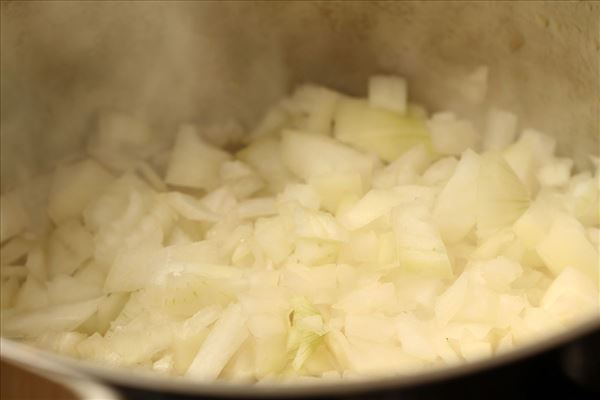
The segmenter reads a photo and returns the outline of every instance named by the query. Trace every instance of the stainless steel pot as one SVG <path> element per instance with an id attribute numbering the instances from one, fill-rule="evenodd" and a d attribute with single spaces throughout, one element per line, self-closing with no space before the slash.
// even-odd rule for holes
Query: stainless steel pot
<path id="1" fill-rule="evenodd" d="M 151 122 L 158 132 L 172 136 L 175 125 L 185 120 L 203 124 L 221 121 L 233 115 L 248 128 L 269 105 L 300 81 L 313 81 L 351 93 L 363 93 L 367 76 L 379 72 L 394 72 L 409 78 L 412 97 L 433 109 L 450 109 L 473 115 L 493 104 L 520 114 L 522 127 L 534 127 L 557 137 L 560 152 L 575 157 L 580 168 L 587 163 L 587 154 L 599 154 L 600 124 L 600 5 L 592 2 L 258 2 L 29 2 L 3 1 L 1 7 L 1 174 L 3 190 L 79 148 L 97 113 L 110 108 L 131 112 Z M 544 382 L 544 372 L 551 364 L 582 384 L 593 382 L 586 374 L 598 366 L 580 349 L 598 349 L 600 322 L 596 321 L 495 359 L 416 376 L 323 386 L 243 386 L 231 384 L 206 384 L 174 380 L 109 369 L 53 355 L 2 339 L 2 357 L 67 382 L 98 382 L 115 385 L 134 398 L 150 398 L 150 393 L 136 390 L 218 396 L 254 397 L 315 395 L 320 397 L 417 395 L 442 397 L 485 381 L 497 386 L 496 394 L 505 392 L 520 376 Z M 485 104 L 475 105 L 457 92 L 455 82 L 481 64 L 489 67 L 489 91 Z M 488 385 L 485 396 L 493 397 Z"/>

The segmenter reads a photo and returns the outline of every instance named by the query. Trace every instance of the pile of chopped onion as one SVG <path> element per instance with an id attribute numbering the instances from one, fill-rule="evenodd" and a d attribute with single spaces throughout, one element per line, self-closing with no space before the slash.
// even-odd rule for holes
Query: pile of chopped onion
<path id="1" fill-rule="evenodd" d="M 216 379 L 258 381 L 311 377 L 329 379 L 389 374 L 405 374 L 492 356 L 599 316 L 599 170 L 574 172 L 572 160 L 556 156 L 554 139 L 530 128 L 518 132 L 516 115 L 493 108 L 483 128 L 448 111 L 428 116 L 422 107 L 407 101 L 407 84 L 402 78 L 376 75 L 370 79 L 367 99 L 353 98 L 316 85 L 304 85 L 272 108 L 246 139 L 245 147 L 233 154 L 210 143 L 200 127 L 182 125 L 171 149 L 146 124 L 124 114 L 104 116 L 88 142 L 86 154 L 60 163 L 53 171 L 1 195 L 1 285 L 2 335 L 83 359 L 209 381 Z"/>

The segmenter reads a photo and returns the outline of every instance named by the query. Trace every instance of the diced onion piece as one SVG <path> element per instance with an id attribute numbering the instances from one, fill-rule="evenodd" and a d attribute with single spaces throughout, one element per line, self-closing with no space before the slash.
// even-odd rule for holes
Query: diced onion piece
<path id="1" fill-rule="evenodd" d="M 35 344 L 40 347 L 50 349 L 59 353 L 76 357 L 78 355 L 76 349 L 79 343 L 81 343 L 86 337 L 86 335 L 79 332 L 45 332 L 39 337 L 35 339 Z"/>
<path id="2" fill-rule="evenodd" d="M 422 144 L 418 144 L 405 152 L 384 168 L 376 172 L 373 178 L 373 187 L 380 189 L 389 189 L 398 185 L 412 183 L 416 180 L 417 176 L 432 162 L 432 153 Z"/>
<path id="3" fill-rule="evenodd" d="M 49 306 L 48 293 L 47 288 L 45 284 L 34 277 L 29 275 L 21 287 L 16 295 L 14 307 L 19 310 L 31 310 L 43 308 Z"/>
<path id="4" fill-rule="evenodd" d="M 57 168 L 54 174 L 48 201 L 48 213 L 53 221 L 57 224 L 67 219 L 78 217 L 88 204 L 93 200 L 113 181 L 113 177 L 102 167 L 96 162 L 92 160 L 85 160 L 74 164 L 62 165 Z"/>
<path id="5" fill-rule="evenodd" d="M 222 216 L 229 213 L 233 211 L 237 204 L 237 200 L 232 191 L 227 187 L 227 186 L 223 186 L 210 192 L 204 196 L 201 200 L 202 205 L 206 207 L 212 212 L 218 215 Z"/>
<path id="6" fill-rule="evenodd" d="M 278 134 L 289 122 L 290 116 L 285 106 L 287 99 L 286 99 L 273 105 L 267 110 L 262 118 L 256 126 L 252 130 L 249 135 L 253 144 L 264 138 Z"/>
<path id="7" fill-rule="evenodd" d="M 243 199 L 249 197 L 263 188 L 265 184 L 261 178 L 248 166 L 244 163 L 238 160 L 233 161 L 227 161 L 221 165 L 220 174 L 220 180 L 228 186 L 238 199 Z"/>
<path id="8" fill-rule="evenodd" d="M 290 236 L 289 229 L 284 220 L 280 217 L 273 217 L 269 218 L 261 218 L 256 221 L 255 224 L 254 236 L 258 244 L 273 262 L 278 263 L 284 260 L 291 252 L 293 248 L 293 241 Z"/>
<path id="9" fill-rule="evenodd" d="M 115 320 L 124 307 L 129 298 L 129 295 L 125 293 L 114 293 L 107 296 L 99 303 L 98 307 L 96 324 L 96 328 L 99 333 L 104 334 L 110 327 L 113 320 Z"/>
<path id="10" fill-rule="evenodd" d="M 470 121 L 458 119 L 451 113 L 442 113 L 438 114 L 434 114 L 432 118 L 426 123 L 431 133 L 431 139 L 433 147 L 436 153 L 447 155 L 458 155 L 468 149 L 475 150 L 478 144 L 479 136 L 475 129 Z"/>
<path id="11" fill-rule="evenodd" d="M 205 142 L 197 133 L 195 128 L 190 125 L 183 125 L 179 131 L 172 152 L 165 180 L 168 184 L 199 189 L 211 190 L 218 186 L 219 172 L 222 163 L 228 161 L 231 157 L 229 154 Z"/>
<path id="12" fill-rule="evenodd" d="M 398 316 L 396 324 L 396 332 L 402 346 L 402 350 L 408 354 L 423 360 L 431 362 L 437 358 L 437 353 L 432 345 L 427 325 L 410 314 Z"/>
<path id="13" fill-rule="evenodd" d="M 477 67 L 458 82 L 456 87 L 461 95 L 468 101 L 476 105 L 481 104 L 485 99 L 487 92 L 489 69 L 487 66 L 483 65 Z"/>
<path id="14" fill-rule="evenodd" d="M 463 272 L 438 298 L 435 305 L 435 314 L 439 323 L 446 324 L 455 317 L 458 312 L 463 306 L 466 301 L 469 281 L 468 274 Z"/>
<path id="15" fill-rule="evenodd" d="M 381 108 L 402 114 L 406 113 L 407 103 L 407 84 L 405 79 L 395 76 L 377 75 L 369 78 L 368 91 L 368 98 L 370 106 Z"/>
<path id="16" fill-rule="evenodd" d="M 551 160 L 555 152 L 556 146 L 556 139 L 555 139 L 548 135 L 533 129 L 525 129 L 517 142 L 522 142 L 527 143 L 531 150 L 536 164 L 538 166 L 544 165 Z"/>
<path id="17" fill-rule="evenodd" d="M 598 286 L 577 268 L 568 267 L 563 269 L 550 286 L 544 295 L 541 302 L 542 308 L 557 316 L 566 323 L 589 318 L 598 317 L 600 310 L 600 306 L 598 300 Z"/>
<path id="18" fill-rule="evenodd" d="M 87 148 L 88 152 L 106 166 L 114 170 L 124 171 L 130 168 L 140 160 L 145 159 L 158 150 L 160 144 L 157 141 L 149 127 L 142 121 L 126 114 L 114 112 L 100 116 L 98 123 L 98 129 L 91 136 L 87 144 Z"/>
<path id="19" fill-rule="evenodd" d="M 558 317 L 545 309 L 540 307 L 531 307 L 524 310 L 522 317 L 516 320 L 511 326 L 513 337 L 516 344 L 520 345 L 532 342 L 534 340 L 539 340 L 549 336 L 553 333 L 564 329 L 564 326 Z"/>
<path id="20" fill-rule="evenodd" d="M 292 202 L 295 201 L 305 208 L 316 211 L 320 209 L 320 200 L 319 195 L 313 186 L 305 184 L 288 184 L 283 191 L 278 197 L 278 203 Z"/>
<path id="21" fill-rule="evenodd" d="M 349 337 L 355 337 L 376 342 L 390 344 L 396 344 L 396 324 L 393 318 L 376 315 L 348 314 L 345 319 L 344 332 Z"/>
<path id="22" fill-rule="evenodd" d="M 433 218 L 440 230 L 442 236 L 446 242 L 451 243 L 457 242 L 464 238 L 476 224 L 477 216 L 476 212 L 477 208 L 477 192 L 480 162 L 480 157 L 472 151 L 468 150 L 463 154 L 452 175 L 438 197 L 433 212 Z"/>
<path id="23" fill-rule="evenodd" d="M 335 298 L 335 290 L 337 286 L 337 266 L 334 264 L 319 266 L 308 267 L 300 264 L 290 263 L 284 267 L 281 276 L 281 286 L 285 287 L 289 293 L 300 295 L 305 297 L 316 304 L 325 304 L 333 302 Z"/>
<path id="24" fill-rule="evenodd" d="M 462 355 L 466 360 L 470 361 L 474 361 L 491 356 L 493 352 L 491 343 L 484 341 L 462 341 L 460 344 L 460 350 Z"/>
<path id="25" fill-rule="evenodd" d="M 177 192 L 171 192 L 166 195 L 166 200 L 171 207 L 179 214 L 185 218 L 194 221 L 201 221 L 214 222 L 218 220 L 219 216 L 207 207 L 200 201 L 192 196 Z"/>
<path id="26" fill-rule="evenodd" d="M 203 125 L 201 134 L 202 138 L 212 145 L 221 148 L 228 146 L 236 146 L 245 141 L 245 133 L 244 129 L 236 118 L 230 117 L 225 117 L 219 120 L 213 121 Z"/>
<path id="27" fill-rule="evenodd" d="M 287 350 L 293 354 L 292 367 L 296 372 L 302 367 L 307 360 L 320 344 L 322 336 L 326 333 L 322 317 L 307 299 L 300 297 L 296 297 L 292 299 L 292 310 L 290 314 L 290 321 L 291 325 L 287 345 Z"/>
<path id="28" fill-rule="evenodd" d="M 525 295 L 521 295 L 501 294 L 499 300 L 496 326 L 500 328 L 509 328 L 512 323 L 517 319 L 523 310 L 531 306 Z"/>
<path id="29" fill-rule="evenodd" d="M 83 217 L 85 225 L 91 232 L 95 232 L 110 225 L 114 221 L 122 218 L 132 198 L 135 197 L 142 200 L 145 204 L 154 192 L 147 183 L 146 183 L 136 175 L 131 173 L 126 173 L 109 185 L 105 191 L 93 201 L 89 205 L 83 212 Z"/>
<path id="30" fill-rule="evenodd" d="M 309 180 L 309 184 L 314 187 L 318 194 L 320 202 L 323 208 L 329 212 L 336 213 L 339 208 L 345 201 L 357 199 L 363 194 L 363 185 L 361 175 L 356 172 L 334 172 L 323 175 L 313 177 Z"/>
<path id="31" fill-rule="evenodd" d="M 288 362 L 288 354 L 286 350 L 287 344 L 287 335 L 273 335 L 265 338 L 257 338 L 255 341 L 255 350 L 254 359 L 256 375 L 259 376 L 267 376 L 273 378 L 282 370 Z"/>
<path id="32" fill-rule="evenodd" d="M 399 263 L 401 267 L 415 272 L 430 276 L 442 277 L 446 278 L 452 276 L 452 266 L 448 257 L 446 248 L 440 236 L 439 232 L 422 206 L 416 206 L 411 208 L 398 210 L 394 218 L 394 231 L 396 236 L 398 257 Z"/>
<path id="33" fill-rule="evenodd" d="M 152 364 L 152 370 L 162 374 L 169 374 L 172 370 L 174 366 L 174 362 L 173 357 L 171 354 L 167 354 Z"/>
<path id="34" fill-rule="evenodd" d="M 340 260 L 351 263 L 372 263 L 376 260 L 378 260 L 380 247 L 379 239 L 376 233 L 372 230 L 365 231 L 361 231 L 353 232 L 348 242 L 344 243 L 341 249 L 339 256 Z"/>
<path id="35" fill-rule="evenodd" d="M 513 230 L 521 242 L 529 249 L 535 250 L 538 244 L 548 232 L 555 218 L 564 213 L 562 206 L 556 199 L 550 196 L 539 195 L 530 206 L 515 222 L 513 226 Z"/>
<path id="36" fill-rule="evenodd" d="M 248 331 L 246 327 L 246 319 L 239 304 L 233 304 L 226 309 L 214 326 L 198 351 L 185 374 L 186 376 L 205 381 L 212 381 L 217 378 L 228 361 L 242 344 L 248 336 Z"/>
<path id="37" fill-rule="evenodd" d="M 111 331 L 110 334 L 104 336 L 104 340 L 110 354 L 118 360 L 118 364 L 122 365 L 131 366 L 140 363 L 148 362 L 161 352 L 168 348 L 173 339 L 173 325 L 168 321 L 158 318 L 154 319 L 146 315 L 140 315 L 132 320 L 129 324 L 120 329 Z"/>
<path id="38" fill-rule="evenodd" d="M 47 283 L 49 301 L 51 305 L 55 305 L 79 302 L 82 301 L 97 298 L 102 295 L 101 286 L 98 286 L 83 282 L 80 280 L 67 275 L 58 275 Z"/>
<path id="39" fill-rule="evenodd" d="M 321 265 L 335 262 L 339 252 L 339 245 L 335 243 L 311 239 L 298 239 L 296 241 L 293 255 L 302 265 Z"/>
<path id="40" fill-rule="evenodd" d="M 197 276 L 215 277 L 222 274 L 226 277 L 236 274 L 236 269 L 222 268 L 218 264 L 222 261 L 218 249 L 213 244 L 205 241 L 183 245 L 179 245 L 162 248 L 145 247 L 135 248 L 119 254 L 110 269 L 105 284 L 105 290 L 109 292 L 132 291 L 148 286 L 151 282 L 162 282 L 170 276 L 176 276 L 186 273 L 190 273 Z"/>
<path id="41" fill-rule="evenodd" d="M 294 177 L 288 169 L 282 158 L 281 140 L 273 138 L 267 138 L 252 142 L 249 146 L 240 151 L 237 156 L 255 169 L 260 176 L 268 182 L 271 193 L 279 193 L 287 183 L 294 181 Z"/>
<path id="42" fill-rule="evenodd" d="M 541 241 L 537 244 L 537 252 L 554 275 L 558 276 L 566 267 L 573 267 L 589 277 L 594 282 L 598 281 L 600 255 L 599 257 L 598 251 L 588 240 L 583 226 L 574 218 L 567 216 L 559 216 L 554 221 L 551 226 L 549 231 Z"/>
<path id="43" fill-rule="evenodd" d="M 183 322 L 181 329 L 176 331 L 173 344 L 174 366 L 176 373 L 180 374 L 184 374 L 187 370 L 192 362 L 201 345 L 208 333 L 208 327 L 216 321 L 222 313 L 222 308 L 219 306 L 212 305 L 200 309 L 192 316 Z"/>
<path id="44" fill-rule="evenodd" d="M 269 216 L 277 214 L 277 202 L 275 198 L 271 197 L 256 197 L 258 198 L 248 199 L 243 201 L 238 205 L 236 210 L 239 217 L 241 219 L 255 218 Z"/>
<path id="45" fill-rule="evenodd" d="M 537 169 L 546 164 L 553 156 L 556 145 L 555 139 L 533 129 L 525 129 L 517 141 L 504 150 L 503 154 L 505 159 L 510 166 L 519 178 L 526 186 L 530 193 L 535 193 L 537 190 L 535 175 Z"/>
<path id="46" fill-rule="evenodd" d="M 423 276 L 421 274 L 409 271 L 397 270 L 397 274 L 394 274 L 394 278 L 393 282 L 396 287 L 398 294 L 398 298 L 403 311 L 422 310 L 433 310 L 436 300 L 444 286 L 444 282 L 441 278 Z"/>
<path id="47" fill-rule="evenodd" d="M 298 118 L 302 121 L 297 127 L 308 132 L 321 134 L 330 135 L 332 127 L 334 114 L 337 102 L 340 95 L 336 92 L 330 89 L 311 84 L 307 84 L 297 88 L 287 104 L 287 108 Z"/>
<path id="48" fill-rule="evenodd" d="M 512 283 L 523 273 L 523 267 L 517 262 L 504 257 L 497 257 L 492 259 L 475 263 L 471 267 L 472 273 L 478 274 L 486 285 L 498 292 L 508 292 Z"/>
<path id="49" fill-rule="evenodd" d="M 465 301 L 462 308 L 457 313 L 454 319 L 458 322 L 472 322 L 484 324 L 487 326 L 497 321 L 498 317 L 499 297 L 497 293 L 483 282 L 480 282 L 480 279 L 472 268 L 466 272 L 469 274 L 469 283 Z"/>
<path id="50" fill-rule="evenodd" d="M 488 114 L 486 128 L 483 140 L 483 150 L 490 151 L 502 151 L 514 142 L 517 132 L 517 116 L 514 114 L 500 109 L 492 108 Z"/>
<path id="51" fill-rule="evenodd" d="M 364 181 L 369 181 L 375 164 L 374 160 L 370 157 L 329 137 L 313 135 L 295 131 L 284 131 L 282 141 L 282 156 L 285 163 L 293 173 L 307 182 L 312 178 L 335 172 L 358 172 Z"/>
<path id="52" fill-rule="evenodd" d="M 397 309 L 398 305 L 396 293 L 394 285 L 390 283 L 374 283 L 357 289 L 342 297 L 333 307 L 337 309 L 343 310 L 348 313 L 365 314 L 376 312 L 393 312 Z"/>
<path id="53" fill-rule="evenodd" d="M 231 297 L 225 288 L 220 285 L 218 279 L 212 281 L 200 276 L 195 276 L 190 273 L 184 273 L 180 274 L 175 274 L 158 282 L 153 282 L 143 290 L 145 294 L 140 301 L 146 309 L 150 309 L 158 311 L 157 315 L 164 315 L 178 319 L 190 317 L 200 309 L 210 306 L 219 306 L 228 304 L 231 300 Z"/>
<path id="54" fill-rule="evenodd" d="M 12 316 L 3 320 L 3 334 L 9 337 L 34 337 L 38 336 L 40 332 L 53 332 L 70 331 L 75 329 L 95 312 L 101 299 L 94 299 L 82 302 L 55 306 Z"/>
<path id="55" fill-rule="evenodd" d="M 429 166 L 426 171 L 423 172 L 422 177 L 422 181 L 425 185 L 432 186 L 441 185 L 445 185 L 450 178 L 453 174 L 458 164 L 458 160 L 453 157 L 446 157 L 437 161 Z"/>
<path id="56" fill-rule="evenodd" d="M 53 173 L 45 173 L 45 174 L 34 177 L 18 188 L 22 204 L 28 215 L 28 225 L 26 229 L 26 234 L 31 235 L 38 239 L 42 238 L 49 233 L 52 227 L 51 221 L 47 209 L 48 202 L 52 181 Z"/>
<path id="57" fill-rule="evenodd" d="M 287 325 L 285 319 L 273 314 L 258 314 L 249 318 L 248 323 L 248 328 L 252 335 L 258 338 L 266 338 L 287 333 L 288 326 Z"/>
<path id="58" fill-rule="evenodd" d="M 94 249 L 94 240 L 91 234 L 83 227 L 79 221 L 72 219 L 64 222 L 57 227 L 50 238 L 48 245 L 48 271 L 51 276 L 56 276 L 62 274 L 71 274 L 75 271 L 88 259 L 92 257 Z"/>
<path id="59" fill-rule="evenodd" d="M 516 235 L 509 229 L 503 229 L 488 237 L 483 240 L 481 240 L 479 246 L 468 256 L 473 260 L 488 260 L 496 257 L 507 251 L 511 245 L 515 245 Z"/>
<path id="60" fill-rule="evenodd" d="M 387 376 L 399 374 L 407 374 L 414 373 L 421 370 L 424 364 L 422 361 L 408 354 L 396 345 L 392 345 L 375 343 L 357 338 L 349 338 L 350 350 L 349 348 L 350 370 L 360 376 Z M 345 373 L 344 378 L 348 378 Z"/>
<path id="61" fill-rule="evenodd" d="M 399 155 L 416 145 L 421 144 L 430 147 L 430 136 L 423 120 L 408 116 L 404 116 L 382 109 L 371 107 L 366 101 L 351 99 L 342 99 L 339 103 L 336 113 L 334 135 L 339 141 L 349 144 L 361 150 L 374 153 L 384 160 L 393 162 Z"/>
<path id="62" fill-rule="evenodd" d="M 374 189 L 370 191 L 353 206 L 341 213 L 338 218 L 342 226 L 351 231 L 358 229 L 368 224 L 388 212 L 403 200 L 392 191 Z"/>
<path id="63" fill-rule="evenodd" d="M 541 186 L 550 187 L 557 187 L 564 186 L 569 180 L 574 162 L 570 159 L 562 158 L 558 158 L 542 166 L 536 174 L 538 182 Z"/>
<path id="64" fill-rule="evenodd" d="M 600 183 L 588 174 L 583 173 L 572 178 L 569 183 L 566 195 L 566 205 L 572 215 L 574 216 L 586 226 L 598 226 L 600 223 Z"/>
<path id="65" fill-rule="evenodd" d="M 328 241 L 342 242 L 346 240 L 348 233 L 338 222 L 333 216 L 325 212 L 308 210 L 301 207 L 291 207 L 291 217 L 294 223 L 295 233 L 298 237 L 317 239 Z"/>
<path id="66" fill-rule="evenodd" d="M 84 284 L 91 285 L 97 287 L 103 287 L 106 276 L 106 271 L 100 266 L 96 264 L 92 261 L 90 261 L 81 268 L 72 276 Z"/>
<path id="67" fill-rule="evenodd" d="M 477 228 L 480 235 L 485 236 L 502 228 L 510 226 L 523 214 L 529 205 L 529 195 L 527 189 L 518 177 L 500 156 L 493 154 L 488 154 L 482 157 L 478 180 L 477 219 Z"/>
<path id="68" fill-rule="evenodd" d="M 126 204 L 126 208 L 118 218 L 105 225 L 96 235 L 94 260 L 101 265 L 110 265 L 120 253 L 142 246 L 147 249 L 156 248 L 162 245 L 166 230 L 170 229 L 174 221 L 174 212 L 166 203 L 153 196 L 147 197 L 136 191 L 132 191 Z"/>

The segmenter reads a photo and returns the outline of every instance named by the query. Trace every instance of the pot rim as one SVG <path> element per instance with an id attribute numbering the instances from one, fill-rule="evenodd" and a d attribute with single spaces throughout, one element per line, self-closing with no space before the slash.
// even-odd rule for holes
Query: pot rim
<path id="1" fill-rule="evenodd" d="M 45 376 L 55 376 L 60 383 L 73 378 L 82 381 L 93 381 L 111 386 L 119 386 L 184 394 L 247 398 L 300 397 L 312 397 L 332 394 L 341 395 L 393 389 L 403 389 L 442 381 L 480 372 L 511 363 L 558 347 L 587 334 L 600 330 L 600 318 L 594 318 L 572 328 L 544 338 L 514 350 L 487 358 L 458 365 L 431 370 L 412 375 L 401 375 L 318 382 L 273 382 L 256 384 L 237 382 L 199 382 L 189 378 L 164 376 L 157 373 L 104 365 L 90 361 L 73 358 L 37 348 L 5 338 L 0 338 L 0 356 L 7 361 L 40 373 Z"/>

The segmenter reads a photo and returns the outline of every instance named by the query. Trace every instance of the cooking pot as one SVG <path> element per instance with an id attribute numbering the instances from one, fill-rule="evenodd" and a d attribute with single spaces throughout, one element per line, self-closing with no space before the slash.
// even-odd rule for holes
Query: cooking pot
<path id="1" fill-rule="evenodd" d="M 587 166 L 589 154 L 599 154 L 600 68 L 600 5 L 592 2 L 256 2 L 27 2 L 5 1 L 1 5 L 1 183 L 3 192 L 81 148 L 99 112 L 119 109 L 149 121 L 155 130 L 169 137 L 180 123 L 214 124 L 233 117 L 248 129 L 266 109 L 299 82 L 316 82 L 351 94 L 364 95 L 367 77 L 375 73 L 396 73 L 409 79 L 411 98 L 433 110 L 452 110 L 475 119 L 491 105 L 517 113 L 522 127 L 533 127 L 556 137 L 560 153 L 574 158 L 579 169 Z M 561 398 L 593 398 L 599 382 L 600 321 L 594 320 L 499 357 L 418 375 L 319 385 L 309 383 L 280 385 L 194 382 L 105 367 L 56 355 L 2 338 L 0 351 L 4 359 L 76 388 L 80 392 L 100 399 L 115 396 L 137 399 L 244 397 L 393 398 L 526 398 L 548 394 Z M 480 65 L 488 66 L 489 83 L 486 100 L 477 103 L 457 85 Z"/>

